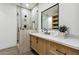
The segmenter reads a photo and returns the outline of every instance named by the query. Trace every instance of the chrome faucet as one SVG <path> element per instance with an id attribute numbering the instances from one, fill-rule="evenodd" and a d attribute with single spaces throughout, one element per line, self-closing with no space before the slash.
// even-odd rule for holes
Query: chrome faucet
<path id="1" fill-rule="evenodd" d="M 44 28 L 44 33 L 46 34 L 50 34 L 48 31 L 48 29 Z"/>

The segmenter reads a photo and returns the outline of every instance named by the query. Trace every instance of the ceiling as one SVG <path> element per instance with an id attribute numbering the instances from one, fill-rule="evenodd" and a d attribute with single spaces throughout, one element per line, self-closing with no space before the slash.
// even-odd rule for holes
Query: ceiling
<path id="1" fill-rule="evenodd" d="M 38 4 L 36 3 L 17 3 L 19 4 L 15 4 L 21 7 L 23 7 L 31 10 L 32 9 Z M 27 7 L 27 5 L 28 5 L 28 6 Z"/>
<path id="2" fill-rule="evenodd" d="M 36 5 L 36 3 L 28 3 L 29 6 L 27 7 L 27 4 L 26 5 L 25 3 L 21 5 L 27 8 L 28 9 L 31 9 L 35 7 Z"/>

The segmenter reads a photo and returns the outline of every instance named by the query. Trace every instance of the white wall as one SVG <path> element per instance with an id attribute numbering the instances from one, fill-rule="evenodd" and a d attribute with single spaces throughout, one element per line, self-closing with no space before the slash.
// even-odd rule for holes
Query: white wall
<path id="1" fill-rule="evenodd" d="M 15 5 L 7 4 L 0 4 L 0 49 L 2 49 L 10 47 L 15 46 L 17 41 L 16 42 L 17 38 L 17 25 L 16 12 L 16 6 Z"/>
<path id="2" fill-rule="evenodd" d="M 79 35 L 79 4 L 77 3 L 68 3 L 70 4 L 66 3 L 62 3 L 64 4 L 60 4 L 59 9 L 59 25 L 65 25 L 69 27 L 70 33 L 70 34 Z"/>
<path id="3" fill-rule="evenodd" d="M 41 31 L 41 12 L 50 7 L 54 5 L 55 4 L 57 3 L 41 3 L 38 5 L 39 9 L 38 22 L 38 30 Z"/>

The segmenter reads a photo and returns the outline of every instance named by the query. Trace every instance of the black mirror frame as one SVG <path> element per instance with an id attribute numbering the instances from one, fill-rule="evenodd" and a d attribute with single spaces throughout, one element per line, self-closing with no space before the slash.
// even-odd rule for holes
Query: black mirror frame
<path id="1" fill-rule="evenodd" d="M 42 18 L 42 13 L 48 10 L 49 9 L 50 9 L 55 6 L 58 5 L 58 16 L 59 14 L 59 3 L 56 4 L 48 8 L 41 12 L 41 29 L 43 29 L 42 23 L 43 25 Z M 59 27 L 59 16 L 58 18 L 58 29 Z"/>

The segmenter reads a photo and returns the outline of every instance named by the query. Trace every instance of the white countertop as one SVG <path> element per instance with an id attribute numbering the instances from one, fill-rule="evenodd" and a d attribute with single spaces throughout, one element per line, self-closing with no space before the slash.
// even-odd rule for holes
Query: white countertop
<path id="1" fill-rule="evenodd" d="M 58 44 L 62 44 L 62 45 L 66 46 L 79 50 L 79 38 L 70 37 L 64 38 L 59 37 L 51 35 L 49 35 L 41 33 L 30 33 L 30 35 L 33 35 L 47 40 L 58 43 Z"/>

